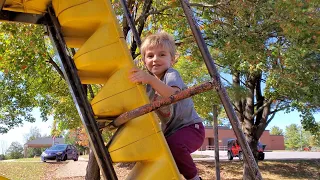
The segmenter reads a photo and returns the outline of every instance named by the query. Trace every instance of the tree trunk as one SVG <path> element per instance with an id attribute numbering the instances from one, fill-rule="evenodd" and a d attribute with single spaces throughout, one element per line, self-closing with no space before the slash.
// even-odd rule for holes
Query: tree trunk
<path id="1" fill-rule="evenodd" d="M 258 139 L 256 135 L 256 127 L 254 123 L 255 122 L 255 118 L 253 116 L 255 107 L 254 105 L 256 78 L 252 75 L 250 75 L 246 83 L 248 88 L 249 92 L 245 100 L 246 101 L 244 109 L 244 120 L 242 126 L 243 131 L 247 141 L 251 149 L 253 154 L 256 161 L 257 163 L 257 145 Z M 245 180 L 251 180 L 256 178 L 251 176 L 250 169 L 246 161 L 244 161 L 244 165 L 243 178 Z"/>
<path id="2" fill-rule="evenodd" d="M 246 134 L 246 140 L 247 140 L 249 145 L 251 149 L 255 159 L 258 165 L 258 159 L 257 148 L 257 144 L 258 140 L 255 137 L 250 135 L 251 134 Z M 244 162 L 244 164 L 243 168 L 244 166 L 243 176 L 243 180 L 254 180 L 255 178 L 254 179 L 251 175 L 250 169 L 247 163 L 246 162 L 245 160 Z"/>
<path id="3" fill-rule="evenodd" d="M 86 174 L 85 179 L 88 180 L 100 180 L 100 169 L 97 162 L 93 152 L 90 148 L 89 159 L 88 164 L 86 170 Z"/>

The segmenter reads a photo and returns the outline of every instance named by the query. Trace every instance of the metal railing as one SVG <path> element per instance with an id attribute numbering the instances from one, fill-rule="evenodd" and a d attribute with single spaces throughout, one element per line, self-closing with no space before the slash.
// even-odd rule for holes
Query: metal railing
<path id="1" fill-rule="evenodd" d="M 227 151 L 227 146 L 219 146 L 219 151 Z M 212 146 L 208 145 L 207 147 L 206 145 L 206 150 L 215 150 L 215 146 Z"/>

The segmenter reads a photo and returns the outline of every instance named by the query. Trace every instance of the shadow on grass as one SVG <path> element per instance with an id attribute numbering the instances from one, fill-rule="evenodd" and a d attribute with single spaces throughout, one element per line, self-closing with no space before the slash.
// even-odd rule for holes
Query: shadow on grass
<path id="1" fill-rule="evenodd" d="M 57 164 L 58 165 L 65 164 L 69 163 L 66 161 L 62 161 L 58 162 L 54 161 L 48 161 L 50 162 L 46 161 L 48 162 L 42 162 L 40 163 L 53 164 Z"/>
<path id="2" fill-rule="evenodd" d="M 320 159 L 316 159 L 312 160 L 289 160 L 281 161 L 277 160 L 267 161 L 259 161 L 259 167 L 260 171 L 264 179 L 268 180 L 289 179 L 319 179 L 320 175 Z M 220 163 L 220 173 L 221 179 L 226 179 L 230 180 L 241 179 L 243 178 L 243 166 L 242 162 L 238 161 L 224 161 Z M 198 162 L 197 165 L 199 172 L 200 176 L 204 179 L 215 179 L 215 162 Z"/>
<path id="3" fill-rule="evenodd" d="M 314 160 L 296 160 L 276 161 L 264 161 L 259 163 L 259 167 L 262 172 L 267 172 L 271 174 L 277 175 L 284 178 L 293 179 L 298 178 L 298 179 L 302 178 L 311 179 L 319 179 L 320 177 L 320 159 L 316 159 Z"/>

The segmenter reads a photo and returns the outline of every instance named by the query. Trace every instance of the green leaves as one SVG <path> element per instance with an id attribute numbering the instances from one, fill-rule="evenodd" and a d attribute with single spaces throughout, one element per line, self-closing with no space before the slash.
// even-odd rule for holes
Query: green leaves
<path id="1" fill-rule="evenodd" d="M 275 113 L 279 110 L 297 110 L 301 112 L 302 126 L 316 133 L 318 126 L 317 121 L 312 118 L 312 114 L 319 110 L 320 100 L 320 88 L 319 77 L 320 71 L 319 54 L 319 13 L 316 0 L 291 2 L 285 1 L 262 1 L 258 3 L 247 1 L 219 1 L 203 0 L 194 2 L 191 6 L 206 43 L 219 71 L 223 73 L 223 81 L 233 102 L 244 106 L 249 105 L 255 109 L 249 113 L 245 111 L 245 107 L 238 109 L 240 114 L 247 116 L 251 124 L 257 123 L 257 127 L 264 129 L 271 114 L 261 114 L 256 111 L 269 110 L 264 112 Z M 1 97 L 0 116 L 0 132 L 4 132 L 25 120 L 35 121 L 30 112 L 35 107 L 40 107 L 42 117 L 45 121 L 48 115 L 53 115 L 57 123 L 57 128 L 61 129 L 78 126 L 80 122 L 65 82 L 48 62 L 49 56 L 54 57 L 52 46 L 44 36 L 44 32 L 42 26 L 20 24 L 0 23 L 0 83 Z M 178 51 L 179 58 L 176 66 L 188 87 L 210 79 L 187 21 L 178 1 L 166 0 L 164 1 L 153 1 L 152 6 L 148 14 L 143 14 L 144 1 L 131 2 L 130 7 L 137 22 L 143 17 L 147 16 L 142 36 L 161 30 L 164 30 L 174 35 Z M 197 111 L 203 118 L 211 120 L 212 110 L 212 102 L 216 103 L 220 102 L 215 92 L 211 91 L 193 97 Z M 122 11 L 118 0 L 114 0 L 113 4 L 119 19 L 124 28 Z M 235 85 L 229 77 L 231 73 L 239 73 L 239 84 Z M 94 86 L 95 91 L 101 87 Z M 273 103 L 262 106 L 267 102 Z M 250 97 L 254 99 L 249 102 Z M 133 37 L 129 35 L 127 39 Z"/>
<path id="2" fill-rule="evenodd" d="M 273 126 L 271 129 L 270 134 L 273 135 L 284 135 L 283 130 L 276 126 Z"/>
<path id="3" fill-rule="evenodd" d="M 73 103 L 71 108 L 63 112 L 62 111 L 66 106 L 62 103 L 62 99 L 71 99 L 67 86 L 62 78 L 48 61 L 50 57 L 54 56 L 51 44 L 49 44 L 42 26 L 12 23 L 1 23 L 0 26 L 1 31 L 0 36 L 0 52 L 1 56 L 0 65 L 0 91 L 2 92 L 0 95 L 1 102 L 0 107 L 0 133 L 5 133 L 10 129 L 22 124 L 25 121 L 34 122 L 35 120 L 31 113 L 34 108 L 39 107 L 41 112 L 41 117 L 45 122 L 50 114 L 56 118 L 60 118 L 65 121 L 68 112 L 72 112 L 72 118 L 79 117 L 73 113 L 75 110 Z"/>

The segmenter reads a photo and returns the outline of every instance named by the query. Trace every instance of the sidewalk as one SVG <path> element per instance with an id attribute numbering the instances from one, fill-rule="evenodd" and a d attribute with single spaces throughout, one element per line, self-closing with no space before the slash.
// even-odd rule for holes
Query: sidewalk
<path id="1" fill-rule="evenodd" d="M 200 158 L 202 157 L 197 158 L 193 158 L 194 161 L 205 161 L 210 162 L 215 161 L 215 151 L 213 150 L 207 150 L 205 151 L 196 151 L 193 153 L 191 154 L 195 155 L 199 155 L 208 156 L 210 157 L 206 157 Z M 227 151 L 219 151 L 219 160 L 227 160 Z"/>

